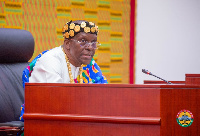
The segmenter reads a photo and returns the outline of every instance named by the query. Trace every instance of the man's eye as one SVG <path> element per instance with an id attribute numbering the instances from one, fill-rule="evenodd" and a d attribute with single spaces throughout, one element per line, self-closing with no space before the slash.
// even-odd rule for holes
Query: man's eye
<path id="1" fill-rule="evenodd" d="M 82 38 L 81 43 L 86 43 L 86 41 L 87 40 L 83 39 Z"/>

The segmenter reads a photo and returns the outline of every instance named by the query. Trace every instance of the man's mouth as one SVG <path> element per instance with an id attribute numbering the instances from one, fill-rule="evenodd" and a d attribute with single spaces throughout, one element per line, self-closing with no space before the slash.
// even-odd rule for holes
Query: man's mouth
<path id="1" fill-rule="evenodd" d="M 84 58 L 91 59 L 92 57 L 92 55 L 90 54 L 84 54 L 82 55 Z"/>

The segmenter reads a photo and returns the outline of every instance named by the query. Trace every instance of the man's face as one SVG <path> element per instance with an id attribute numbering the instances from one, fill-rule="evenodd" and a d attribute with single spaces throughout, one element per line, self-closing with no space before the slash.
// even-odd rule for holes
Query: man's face
<path id="1" fill-rule="evenodd" d="M 86 44 L 85 46 L 81 45 L 82 44 L 77 41 L 86 41 L 90 43 L 91 42 L 95 42 L 97 41 L 97 37 L 96 34 L 93 34 L 81 32 L 79 33 L 71 39 L 69 41 L 69 49 L 70 55 L 69 53 L 70 57 L 69 56 L 70 63 L 71 63 L 75 66 L 80 66 L 82 64 L 89 64 L 91 61 L 95 53 L 95 49 L 90 45 Z"/>

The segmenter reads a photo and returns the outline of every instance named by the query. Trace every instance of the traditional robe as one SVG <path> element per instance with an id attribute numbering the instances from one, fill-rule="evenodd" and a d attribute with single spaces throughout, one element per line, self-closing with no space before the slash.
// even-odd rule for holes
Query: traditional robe
<path id="1" fill-rule="evenodd" d="M 66 62 L 65 55 L 61 48 L 61 46 L 59 47 L 57 47 L 49 51 L 40 57 L 37 61 L 29 78 L 29 82 L 50 83 L 70 83 L 70 81 L 67 64 Z M 74 79 L 76 79 L 79 74 L 80 74 L 79 71 L 80 67 L 76 67 L 71 64 L 70 63 L 71 68 L 71 72 Z"/>
<path id="2" fill-rule="evenodd" d="M 65 59 L 65 55 L 60 46 L 53 49 L 49 51 L 45 51 L 40 54 L 30 63 L 28 67 L 24 69 L 22 77 L 23 85 L 24 88 L 26 82 L 49 83 L 70 83 L 70 81 L 67 64 Z M 98 83 L 103 84 L 107 83 L 107 79 L 103 76 L 101 71 L 99 67 L 95 62 L 93 58 L 89 65 L 87 65 L 83 67 L 83 74 L 82 72 L 83 79 L 83 83 Z M 72 75 L 74 79 L 75 83 L 79 83 L 80 79 L 79 72 L 80 67 L 76 67 L 71 64 L 70 63 Z M 19 120 L 24 121 L 23 119 L 24 109 L 24 103 L 21 107 L 21 114 Z"/>

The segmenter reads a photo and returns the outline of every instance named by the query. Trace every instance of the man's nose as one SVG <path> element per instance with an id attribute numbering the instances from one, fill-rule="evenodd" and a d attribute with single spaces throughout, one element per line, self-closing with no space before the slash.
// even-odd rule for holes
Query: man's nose
<path id="1" fill-rule="evenodd" d="M 93 43 L 89 42 L 87 43 L 86 43 L 85 47 L 93 49 L 96 49 L 93 47 Z"/>

